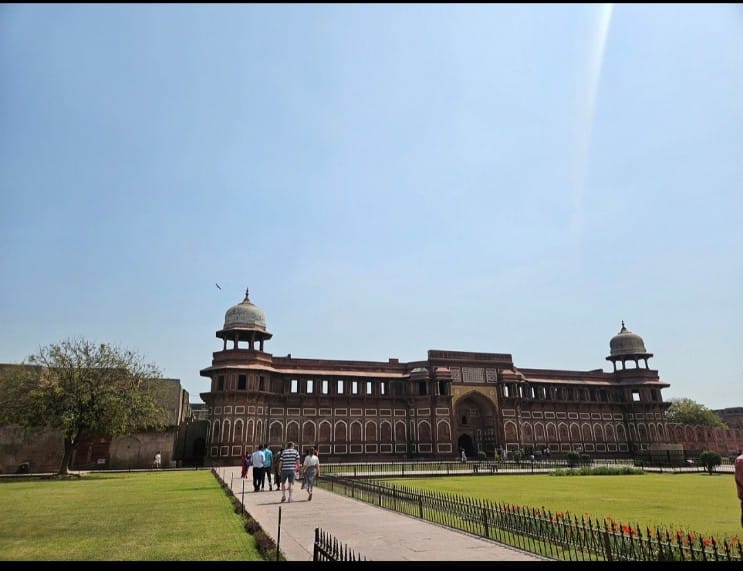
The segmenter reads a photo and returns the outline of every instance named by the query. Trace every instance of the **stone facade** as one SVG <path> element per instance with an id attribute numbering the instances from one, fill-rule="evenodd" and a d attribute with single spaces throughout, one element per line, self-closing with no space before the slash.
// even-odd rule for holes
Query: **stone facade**
<path id="1" fill-rule="evenodd" d="M 214 464 L 235 464 L 242 453 L 251 451 L 264 442 L 275 448 L 293 440 L 300 450 L 316 445 L 325 461 L 365 461 L 409 458 L 452 459 L 464 448 L 469 458 L 481 451 L 491 458 L 496 450 L 548 450 L 556 454 L 578 449 L 597 455 L 631 455 L 660 445 L 680 442 L 678 429 L 665 422 L 665 411 L 669 404 L 663 401 L 662 390 L 668 387 L 648 365 L 649 354 L 641 338 L 624 328 L 610 340 L 612 370 L 571 371 L 515 367 L 511 354 L 429 350 L 426 360 L 404 363 L 392 358 L 385 362 L 353 361 L 278 357 L 264 351 L 264 342 L 273 336 L 266 329 L 263 311 L 250 302 L 247 292 L 244 301 L 227 310 L 224 327 L 215 334 L 223 343 L 222 350 L 212 354 L 212 364 L 200 373 L 209 380 L 209 390 L 200 394 L 208 409 L 207 463 Z M 734 429 L 723 434 L 702 430 L 694 444 L 738 448 L 743 442 L 743 431 Z"/>

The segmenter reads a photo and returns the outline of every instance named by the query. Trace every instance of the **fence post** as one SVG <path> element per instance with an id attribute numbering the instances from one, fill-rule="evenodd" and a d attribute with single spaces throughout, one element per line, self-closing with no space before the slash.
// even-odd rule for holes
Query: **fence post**
<path id="1" fill-rule="evenodd" d="M 604 547 L 607 561 L 613 561 L 611 547 L 611 543 L 608 532 L 605 527 L 603 532 L 600 531 L 603 537 Z"/>
<path id="2" fill-rule="evenodd" d="M 318 560 L 318 555 L 319 547 L 318 549 L 319 541 L 319 528 L 315 528 L 315 535 L 313 553 L 313 562 L 317 562 Z"/>
<path id="3" fill-rule="evenodd" d="M 278 510 L 278 527 L 277 531 L 276 552 L 276 561 L 279 561 L 280 548 L 279 550 L 280 542 L 281 526 L 281 522 L 282 510 L 280 505 Z M 317 549 L 317 529 L 316 527 L 315 544 L 315 549 Z M 314 552 L 313 555 L 313 560 L 315 560 L 314 557 Z"/>

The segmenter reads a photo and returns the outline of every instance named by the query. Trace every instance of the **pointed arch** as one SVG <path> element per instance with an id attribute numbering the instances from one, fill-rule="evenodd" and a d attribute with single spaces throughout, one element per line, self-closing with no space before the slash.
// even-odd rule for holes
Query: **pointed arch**
<path id="1" fill-rule="evenodd" d="M 347 422 L 343 420 L 338 420 L 335 424 L 334 443 L 347 443 L 347 435 L 348 429 Z"/>
<path id="2" fill-rule="evenodd" d="M 373 444 L 377 443 L 377 426 L 375 422 L 371 420 L 367 420 L 365 428 L 366 436 L 366 443 Z"/>
<path id="3" fill-rule="evenodd" d="M 420 420 L 417 427 L 418 435 L 418 439 L 419 443 L 428 443 L 432 442 L 431 426 L 429 420 Z"/>
<path id="4" fill-rule="evenodd" d="M 392 423 L 387 420 L 381 421 L 379 426 L 380 438 L 380 443 L 388 443 L 392 442 Z"/>
<path id="5" fill-rule="evenodd" d="M 578 423 L 570 423 L 570 442 L 581 442 L 581 432 Z"/>
<path id="6" fill-rule="evenodd" d="M 246 423 L 245 440 L 247 443 L 252 444 L 254 441 L 255 432 L 254 427 L 255 423 L 253 419 L 249 419 Z"/>
<path id="7" fill-rule="evenodd" d="M 536 422 L 534 425 L 534 430 L 535 440 L 538 442 L 545 442 L 546 440 L 545 435 L 545 431 L 544 426 L 542 422 Z"/>
<path id="8" fill-rule="evenodd" d="M 283 445 L 284 441 L 283 434 L 283 423 L 279 420 L 275 420 L 270 423 L 269 429 L 269 442 Z"/>
<path id="9" fill-rule="evenodd" d="M 302 435 L 301 442 L 306 444 L 313 443 L 317 442 L 316 433 L 317 427 L 314 421 L 307 420 L 303 423 L 302 428 Z"/>
<path id="10" fill-rule="evenodd" d="M 648 433 L 647 428 L 644 423 L 640 423 L 638 425 L 639 441 L 644 442 L 648 441 Z"/>
<path id="11" fill-rule="evenodd" d="M 351 422 L 351 428 L 350 432 L 351 438 L 351 442 L 358 443 L 363 442 L 363 426 L 361 420 L 355 420 Z"/>
<path id="12" fill-rule="evenodd" d="M 581 427 L 582 440 L 586 442 L 594 442 L 593 432 L 591 427 L 589 423 L 583 423 Z"/>
<path id="13" fill-rule="evenodd" d="M 291 441 L 298 445 L 300 444 L 299 435 L 299 424 L 296 420 L 292 420 L 287 423 L 286 430 L 287 442 Z"/>
<path id="14" fill-rule="evenodd" d="M 515 421 L 505 421 L 504 424 L 504 432 L 506 441 L 512 443 L 517 442 L 517 433 L 518 433 Z"/>
<path id="15" fill-rule="evenodd" d="M 522 422 L 521 425 L 522 442 L 526 444 L 533 442 L 533 434 L 532 427 L 531 423 L 527 422 Z"/>
<path id="16" fill-rule="evenodd" d="M 234 421 L 233 438 L 233 442 L 243 442 L 243 422 L 240 418 Z"/>
<path id="17" fill-rule="evenodd" d="M 546 426 L 547 440 L 551 443 L 555 443 L 558 441 L 557 434 L 557 428 L 554 422 L 548 422 Z"/>
<path id="18" fill-rule="evenodd" d="M 437 422 L 437 439 L 439 443 L 446 443 L 451 442 L 451 432 L 452 434 L 451 426 L 449 420 L 442 419 Z"/>
<path id="19" fill-rule="evenodd" d="M 616 427 L 616 438 L 618 442 L 627 442 L 627 437 L 625 428 L 623 424 L 617 424 Z"/>
<path id="20" fill-rule="evenodd" d="M 319 432 L 318 437 L 318 443 L 326 444 L 331 443 L 331 433 L 332 429 L 330 421 L 324 418 L 319 424 L 318 429 Z"/>
<path id="21" fill-rule="evenodd" d="M 599 423 L 594 423 L 593 428 L 593 434 L 595 442 L 599 443 L 603 443 L 605 442 L 603 426 Z"/>
<path id="22" fill-rule="evenodd" d="M 605 438 L 607 442 L 616 442 L 616 437 L 614 428 L 612 425 L 607 423 L 605 427 Z"/>

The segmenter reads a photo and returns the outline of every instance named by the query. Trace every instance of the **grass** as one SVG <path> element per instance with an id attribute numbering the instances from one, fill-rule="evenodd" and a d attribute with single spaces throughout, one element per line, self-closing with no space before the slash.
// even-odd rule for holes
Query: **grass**
<path id="1" fill-rule="evenodd" d="M 622 523 L 641 527 L 677 529 L 719 539 L 741 536 L 740 504 L 737 498 L 734 480 L 730 474 L 656 474 L 646 473 L 641 475 L 554 477 L 546 474 L 532 475 L 457 476 L 430 478 L 396 478 L 383 480 L 398 485 L 538 508 L 543 507 L 555 513 L 566 512 L 602 520 L 609 516 Z"/>
<path id="2" fill-rule="evenodd" d="M 242 518 L 235 512 L 231 501 L 209 470 L 193 470 L 110 474 L 96 473 L 77 479 L 55 480 L 29 479 L 0 482 L 0 560 L 34 561 L 45 560 L 107 561 L 226 560 L 236 561 L 263 560 L 257 549 L 254 538 L 245 531 Z"/>

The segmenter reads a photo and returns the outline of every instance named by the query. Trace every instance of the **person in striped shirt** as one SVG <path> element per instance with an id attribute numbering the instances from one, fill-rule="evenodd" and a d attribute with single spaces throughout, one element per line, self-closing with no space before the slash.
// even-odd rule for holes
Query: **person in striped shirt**
<path id="1" fill-rule="evenodd" d="M 283 450 L 280 458 L 281 468 L 281 472 L 280 476 L 282 495 L 281 502 L 287 501 L 286 491 L 288 490 L 288 502 L 292 502 L 292 489 L 295 481 L 296 473 L 299 468 L 299 453 L 294 447 L 294 442 L 288 442 L 287 448 Z"/>

